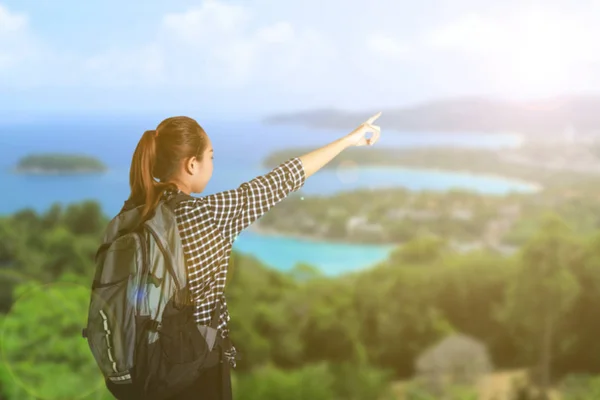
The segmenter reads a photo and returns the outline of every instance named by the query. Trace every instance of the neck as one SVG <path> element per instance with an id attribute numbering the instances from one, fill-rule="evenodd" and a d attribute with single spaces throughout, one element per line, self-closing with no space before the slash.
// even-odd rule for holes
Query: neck
<path id="1" fill-rule="evenodd" d="M 191 190 L 190 186 L 186 183 L 179 179 L 172 179 L 168 181 L 173 185 L 179 190 L 188 195 L 190 195 L 191 191 Z"/>

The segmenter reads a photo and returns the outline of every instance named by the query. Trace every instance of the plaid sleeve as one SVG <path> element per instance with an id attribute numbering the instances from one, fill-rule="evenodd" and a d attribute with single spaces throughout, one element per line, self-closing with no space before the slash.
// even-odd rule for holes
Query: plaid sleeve
<path id="1" fill-rule="evenodd" d="M 248 182 L 241 184 L 238 188 L 202 197 L 212 214 L 212 218 L 222 233 L 230 242 L 234 242 L 238 234 L 259 218 L 275 205 L 286 197 L 289 193 L 299 190 L 303 185 L 306 179 L 304 168 L 300 158 L 295 157 L 281 164 L 268 173 L 257 177 Z"/>

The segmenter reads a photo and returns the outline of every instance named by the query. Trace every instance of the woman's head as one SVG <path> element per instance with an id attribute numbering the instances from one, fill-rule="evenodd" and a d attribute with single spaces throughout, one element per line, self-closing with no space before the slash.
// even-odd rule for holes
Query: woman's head
<path id="1" fill-rule="evenodd" d="M 142 221 L 156 207 L 164 190 L 169 187 L 176 187 L 188 194 L 202 192 L 211 178 L 213 170 L 212 156 L 213 152 L 212 144 L 208 136 L 202 128 L 194 119 L 182 116 L 168 118 L 162 121 L 155 130 L 146 131 L 140 140 L 133 155 L 130 173 L 130 183 L 131 193 L 129 199 L 139 204 L 145 204 L 142 214 Z"/>

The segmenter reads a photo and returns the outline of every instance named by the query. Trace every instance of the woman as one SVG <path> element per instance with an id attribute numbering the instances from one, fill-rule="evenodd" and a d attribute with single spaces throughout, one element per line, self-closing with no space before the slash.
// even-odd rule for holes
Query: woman
<path id="1" fill-rule="evenodd" d="M 225 283 L 232 245 L 238 234 L 292 192 L 301 188 L 307 178 L 316 172 L 347 147 L 373 145 L 379 138 L 380 128 L 371 124 L 382 114 L 378 113 L 349 134 L 321 148 L 302 156 L 290 159 L 266 174 L 244 183 L 235 189 L 182 201 L 175 210 L 188 270 L 188 283 L 196 304 L 195 317 L 197 323 L 209 325 L 212 312 L 220 301 L 222 310 L 219 323 L 219 332 L 224 339 L 229 337 L 228 325 L 229 317 L 224 292 Z M 131 193 L 127 203 L 143 205 L 142 218 L 147 217 L 162 199 L 167 200 L 178 193 L 202 193 L 213 173 L 213 148 L 210 138 L 196 121 L 188 117 L 170 117 L 161 122 L 156 129 L 144 133 L 134 152 L 130 172 Z M 235 347 L 229 346 L 223 353 L 225 362 L 204 373 L 192 386 L 180 393 L 175 394 L 171 399 L 232 399 L 229 367 L 235 367 Z M 370 132 L 374 134 L 369 140 L 364 136 Z M 119 399 L 127 399 L 126 395 L 120 396 L 116 394 Z"/>

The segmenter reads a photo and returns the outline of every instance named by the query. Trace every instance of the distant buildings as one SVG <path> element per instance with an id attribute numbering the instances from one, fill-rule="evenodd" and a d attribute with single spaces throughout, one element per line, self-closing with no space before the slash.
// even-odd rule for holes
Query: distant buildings
<path id="1" fill-rule="evenodd" d="M 405 208 L 401 208 L 399 209 L 395 209 L 389 210 L 386 214 L 387 217 L 394 220 L 406 219 L 410 219 L 424 221 L 429 221 L 434 220 L 440 217 L 440 213 L 436 211 L 430 210 L 417 210 Z"/>
<path id="2" fill-rule="evenodd" d="M 381 225 L 377 224 L 369 223 L 367 218 L 364 216 L 355 216 L 357 217 L 352 217 L 347 221 L 346 226 L 346 230 L 349 234 L 354 233 L 360 231 L 360 232 L 381 233 L 383 230 Z"/>
<path id="3" fill-rule="evenodd" d="M 577 132 L 572 128 L 568 127 L 562 135 L 529 136 L 522 147 L 503 151 L 500 155 L 501 159 L 506 162 L 555 170 L 568 170 L 582 172 L 600 172 L 600 132 Z"/>
<path id="4" fill-rule="evenodd" d="M 473 217 L 473 211 L 468 209 L 453 209 L 450 214 L 450 218 L 460 220 L 466 221 L 471 220 Z"/>

